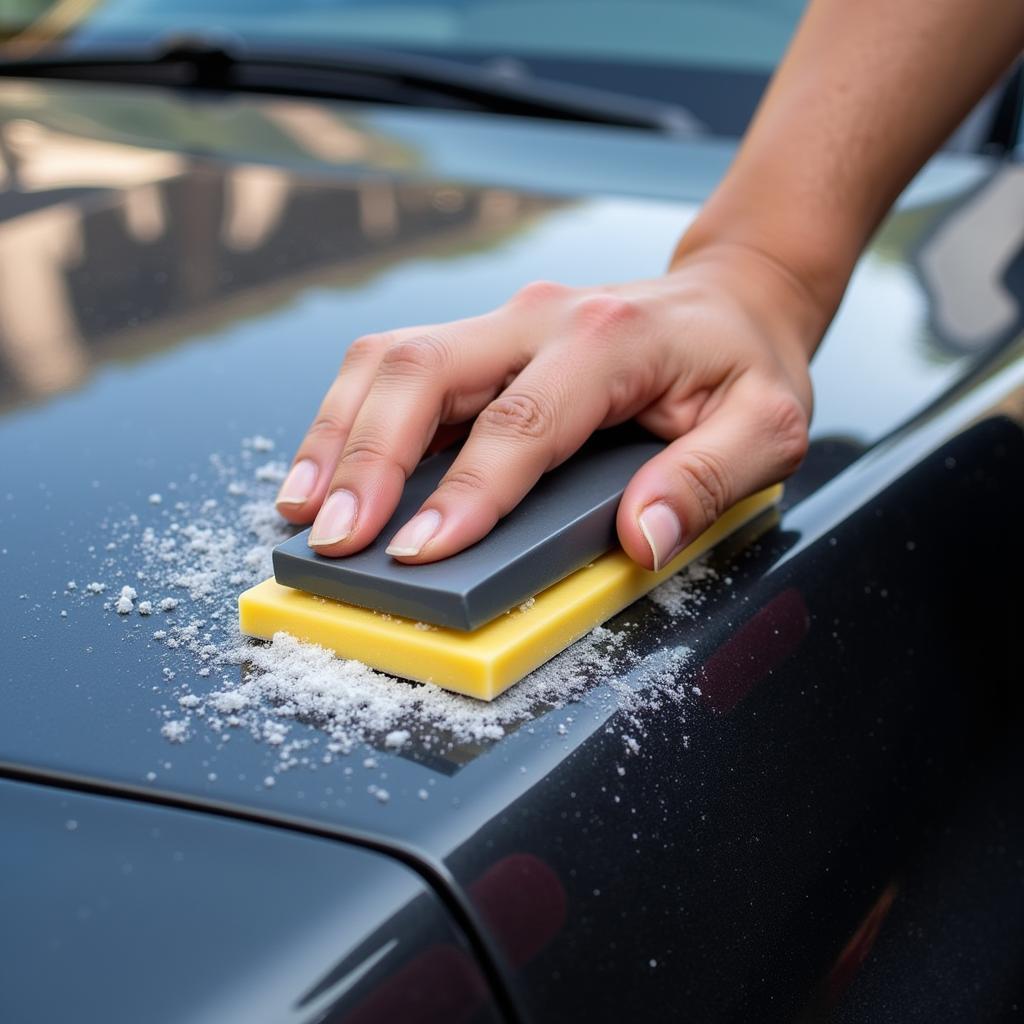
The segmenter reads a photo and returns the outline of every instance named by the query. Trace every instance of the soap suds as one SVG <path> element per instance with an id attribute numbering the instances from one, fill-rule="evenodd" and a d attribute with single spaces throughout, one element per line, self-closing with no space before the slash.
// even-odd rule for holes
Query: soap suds
<path id="1" fill-rule="evenodd" d="M 673 646 L 641 657 L 634 649 L 635 626 L 629 623 L 597 628 L 490 704 L 460 696 L 431 685 L 401 681 L 280 632 L 269 642 L 250 641 L 238 632 L 236 603 L 239 592 L 272 574 L 271 549 L 295 531 L 278 517 L 273 501 L 288 468 L 284 461 L 259 462 L 259 455 L 274 450 L 274 441 L 257 434 L 242 441 L 239 454 L 211 456 L 212 484 L 192 475 L 188 501 L 176 485 L 165 485 L 183 500 L 151 502 L 124 518 L 104 524 L 116 551 L 103 562 L 106 577 L 84 586 L 80 600 L 103 593 L 116 580 L 117 600 L 104 606 L 145 631 L 140 635 L 166 648 L 166 664 L 155 682 L 166 694 L 158 729 L 169 742 L 184 743 L 206 729 L 222 742 L 241 729 L 275 752 L 275 773 L 300 765 L 327 764 L 367 741 L 395 751 L 414 743 L 435 749 L 494 741 L 548 710 L 565 708 L 600 689 L 602 701 L 626 713 L 630 736 L 622 736 L 627 757 L 639 753 L 642 730 L 636 713 L 642 708 L 694 699 L 681 679 L 689 651 Z M 697 562 L 651 594 L 656 605 L 673 616 L 694 614 L 714 570 Z M 161 629 L 148 631 L 140 617 L 162 613 Z M 560 721 L 558 734 L 571 737 L 572 716 Z M 530 598 L 517 611 L 530 612 L 535 602 Z M 382 802 L 390 799 L 386 789 L 373 794 Z M 273 774 L 262 781 L 273 786 Z"/>

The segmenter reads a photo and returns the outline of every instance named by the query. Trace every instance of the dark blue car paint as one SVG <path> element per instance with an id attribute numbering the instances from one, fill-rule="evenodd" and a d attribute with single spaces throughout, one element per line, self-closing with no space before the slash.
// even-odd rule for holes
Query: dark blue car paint
<path id="1" fill-rule="evenodd" d="M 0 999 L 5 1021 L 128 1020 L 159 1022 L 270 1019 L 299 1022 L 330 1019 L 384 1020 L 383 1006 L 407 1020 L 460 1019 L 500 1021 L 469 947 L 430 888 L 413 872 L 385 856 L 282 829 L 258 827 L 228 818 L 0 779 L 0 869 L 2 873 L 4 954 L 0 969 Z"/>
<path id="2" fill-rule="evenodd" d="M 868 919 L 883 929 L 925 840 L 961 787 L 983 780 L 988 758 L 1020 723 L 1019 661 L 1012 652 L 1021 599 L 1004 581 L 1021 563 L 1022 369 L 1019 327 L 962 332 L 972 312 L 929 305 L 918 244 L 934 230 L 967 217 L 985 190 L 1021 182 L 1021 169 L 979 159 L 940 158 L 911 189 L 866 256 L 815 367 L 818 409 L 810 457 L 791 485 L 780 525 L 716 557 L 732 584 L 715 587 L 698 618 L 673 621 L 646 601 L 629 610 L 647 654 L 677 642 L 694 647 L 693 674 L 704 695 L 679 721 L 664 707 L 643 714 L 641 753 L 629 756 L 600 687 L 563 713 L 539 708 L 529 727 L 437 762 L 415 747 L 403 756 L 375 751 L 393 799 L 386 805 L 326 770 L 285 774 L 271 790 L 261 786 L 273 753 L 243 738 L 216 752 L 203 737 L 173 748 L 158 733 L 160 650 L 98 607 L 58 621 L 49 596 L 69 578 L 88 579 L 103 517 L 140 506 L 149 492 L 205 471 L 208 454 L 271 426 L 284 450 L 295 445 L 347 342 L 366 331 L 481 312 L 536 276 L 581 283 L 657 273 L 678 230 L 721 173 L 730 151 L 719 142 L 674 143 L 625 132 L 334 106 L 174 99 L 155 92 L 9 85 L 0 89 L 0 116 L 43 168 L 50 151 L 83 155 L 67 180 L 0 193 L 0 219 L 57 235 L 64 215 L 81 225 L 82 249 L 60 269 L 84 363 L 75 387 L 49 397 L 9 363 L 0 381 L 2 699 L 0 769 L 8 777 L 126 797 L 116 815 L 206 813 L 338 839 L 390 855 L 419 872 L 470 942 L 505 1014 L 527 1020 L 620 1019 L 641 1010 L 652 1019 L 822 1019 L 856 982 L 845 952 Z M 251 249 L 226 246 L 220 227 L 234 173 L 254 162 L 283 176 L 289 193 L 276 229 Z M 312 111 L 339 126 L 337 156 L 303 152 L 274 133 L 280 118 Z M 169 229 L 145 243 L 126 230 L 126 194 L 143 186 L 158 189 Z M 364 203 L 384 193 L 397 211 L 389 233 L 367 231 Z M 102 183 L 96 153 L 122 178 Z M 173 765 L 150 784 L 146 772 L 168 760 Z M 987 277 L 1013 283 L 1002 262 Z M 156 171 L 127 173 L 140 156 Z M 281 853 L 281 874 L 303 870 Z M 946 289 L 963 304 L 971 290 Z"/>

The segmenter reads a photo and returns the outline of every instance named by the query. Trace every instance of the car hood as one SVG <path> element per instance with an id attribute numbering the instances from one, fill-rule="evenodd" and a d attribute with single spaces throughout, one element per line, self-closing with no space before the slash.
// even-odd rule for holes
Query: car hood
<path id="1" fill-rule="evenodd" d="M 0 1003 L 5 1020 L 149 1021 L 164 1024 L 237 1021 L 281 1022 L 426 1020 L 423 1008 L 439 1003 L 488 1022 L 498 1020 L 465 939 L 423 879 L 390 857 L 323 839 L 207 815 L 0 779 L 0 863 L 6 936 L 18 943 L 0 970 L 3 987 Z"/>
<path id="2" fill-rule="evenodd" d="M 487 310 L 530 279 L 549 278 L 577 285 L 659 274 L 677 237 L 727 168 L 734 144 L 721 140 L 670 141 L 635 132 L 517 120 L 270 99 L 188 98 L 153 90 L 9 82 L 0 85 L 0 466 L 0 624 L 2 640 L 0 758 L 12 771 L 55 773 L 143 794 L 305 817 L 421 850 L 440 860 L 573 751 L 604 719 L 568 732 L 541 707 L 515 733 L 446 751 L 395 751 L 381 739 L 325 764 L 298 751 L 295 769 L 264 783 L 279 764 L 279 751 L 265 739 L 240 733 L 229 745 L 199 727 L 188 741 L 166 729 L 180 665 L 151 635 L 162 622 L 116 614 L 110 605 L 127 578 L 119 549 L 130 526 L 166 526 L 178 502 L 231 501 L 231 487 L 270 481 L 297 444 L 349 341 L 365 333 L 407 324 L 439 322 Z M 866 253 L 815 367 L 814 445 L 854 457 L 930 406 L 1020 325 L 999 294 L 1003 268 L 965 265 L 958 212 L 970 196 L 1019 194 L 1020 174 L 981 159 L 942 156 L 919 177 Z M 792 483 L 793 500 L 819 486 L 810 469 Z M 191 677 L 196 690 L 211 684 L 209 674 Z M 89 599 L 90 582 L 107 588 Z"/>

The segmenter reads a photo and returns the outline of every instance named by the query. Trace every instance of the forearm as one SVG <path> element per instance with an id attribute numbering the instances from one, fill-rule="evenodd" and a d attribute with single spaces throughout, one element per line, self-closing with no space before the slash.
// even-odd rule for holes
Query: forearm
<path id="1" fill-rule="evenodd" d="M 1024 47 L 1024 0 L 818 0 L 812 1 L 726 178 L 681 241 L 673 259 L 674 267 L 711 248 L 731 249 L 776 263 L 795 290 L 803 290 L 821 324 L 807 333 L 813 346 L 836 309 L 856 259 L 878 224 L 907 182 Z"/>

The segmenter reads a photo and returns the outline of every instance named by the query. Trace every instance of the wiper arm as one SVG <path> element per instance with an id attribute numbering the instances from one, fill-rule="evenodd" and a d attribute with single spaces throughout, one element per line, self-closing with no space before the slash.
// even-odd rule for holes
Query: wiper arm
<path id="1" fill-rule="evenodd" d="M 270 93 L 408 105 L 454 108 L 645 129 L 673 135 L 693 135 L 703 131 L 699 121 L 681 107 L 572 84 L 521 76 L 513 77 L 455 61 L 403 53 L 364 50 L 318 54 L 272 52 L 227 45 L 201 38 L 175 40 L 152 53 L 84 51 L 0 62 L 0 77 L 52 78 L 163 85 L 211 90 Z"/>

